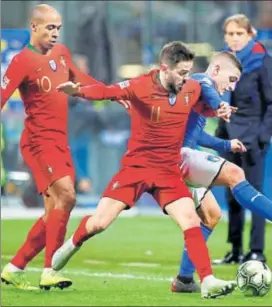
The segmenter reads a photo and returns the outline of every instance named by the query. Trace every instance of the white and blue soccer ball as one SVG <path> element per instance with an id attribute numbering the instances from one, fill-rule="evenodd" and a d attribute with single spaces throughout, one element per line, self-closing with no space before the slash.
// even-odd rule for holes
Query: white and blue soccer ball
<path id="1" fill-rule="evenodd" d="M 272 276 L 271 271 L 267 265 L 259 261 L 251 260 L 244 263 L 238 268 L 237 275 L 237 285 L 239 290 L 246 296 L 265 296 L 269 291 L 271 287 L 272 280 Z"/>

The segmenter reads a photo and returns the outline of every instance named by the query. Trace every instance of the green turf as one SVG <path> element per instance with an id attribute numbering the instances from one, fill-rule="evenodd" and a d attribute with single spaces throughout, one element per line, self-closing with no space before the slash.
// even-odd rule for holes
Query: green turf
<path id="1" fill-rule="evenodd" d="M 199 294 L 178 294 L 170 292 L 170 278 L 175 276 L 178 269 L 180 254 L 183 243 L 183 238 L 177 226 L 166 217 L 139 217 L 135 218 L 119 218 L 106 232 L 95 237 L 88 242 L 66 267 L 68 275 L 72 278 L 74 283 L 72 287 L 63 291 L 59 290 L 28 292 L 21 291 L 6 285 L 2 285 L 1 306 L 255 306 L 271 306 L 272 300 L 272 291 L 263 298 L 246 298 L 237 290 L 231 296 L 210 300 L 201 300 Z M 2 221 L 2 264 L 7 264 L 8 256 L 14 253 L 25 237 L 33 221 Z M 212 257 L 221 257 L 229 249 L 225 242 L 226 234 L 226 223 L 222 222 L 212 236 L 209 245 Z M 39 255 L 29 266 L 28 276 L 33 283 L 38 284 L 40 274 L 37 270 L 43 266 L 43 255 Z M 220 278 L 234 279 L 237 268 L 236 265 L 214 267 L 215 274 Z M 266 253 L 269 258 L 268 264 L 272 268 L 272 248 L 271 244 L 272 230 L 272 225 L 268 224 L 266 235 Z M 152 267 L 125 266 L 124 263 L 151 263 Z M 69 233 L 70 235 L 80 220 L 74 219 L 69 222 Z M 248 238 L 248 226 L 245 233 L 245 238 Z"/>

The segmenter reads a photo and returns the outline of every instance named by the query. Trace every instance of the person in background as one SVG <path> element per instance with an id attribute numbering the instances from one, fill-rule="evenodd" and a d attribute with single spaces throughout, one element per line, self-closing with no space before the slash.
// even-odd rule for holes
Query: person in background
<path id="1" fill-rule="evenodd" d="M 243 66 L 243 73 L 230 99 L 231 105 L 237 107 L 238 111 L 232 115 L 230 124 L 220 120 L 216 135 L 221 138 L 232 139 L 236 138 L 243 142 L 247 148 L 247 152 L 241 154 L 235 153 L 230 153 L 225 155 L 226 159 L 242 167 L 249 181 L 257 190 L 262 191 L 264 172 L 264 165 L 265 157 L 270 141 L 272 133 L 272 59 L 267 53 L 263 45 L 256 41 L 255 37 L 257 33 L 250 21 L 245 15 L 239 14 L 228 17 L 224 22 L 225 41 L 227 45 L 226 50 L 234 52 L 241 62 Z M 257 214 L 252 214 L 252 222 L 251 226 L 249 251 L 244 257 L 243 250 L 244 210 L 234 199 L 228 192 L 229 213 L 228 236 L 228 242 L 232 244 L 232 250 L 226 254 L 224 258 L 219 260 L 215 260 L 214 264 L 226 263 L 224 264 L 244 262 L 250 260 L 258 260 L 266 263 L 264 252 L 265 220 Z"/>
<path id="2" fill-rule="evenodd" d="M 75 184 L 75 189 L 77 193 L 92 193 L 92 182 L 89 177 L 88 170 L 88 159 L 91 155 L 88 151 L 89 143 L 92 136 L 93 127 L 93 123 L 97 123 L 96 113 L 93 105 L 86 104 L 86 102 L 82 99 L 78 97 L 69 97 L 69 123 L 68 127 L 70 144 L 72 156 L 75 168 L 76 179 Z M 81 72 L 88 74 L 89 72 L 89 62 L 87 57 L 76 54 L 73 57 L 74 62 Z"/>
<path id="3" fill-rule="evenodd" d="M 5 169 L 3 164 L 2 153 L 5 147 L 5 142 L 3 134 L 3 126 L 1 123 L 1 161 L 0 159 L 1 167 L 1 195 L 5 194 L 4 193 L 4 189 L 6 180 L 6 176 Z"/>

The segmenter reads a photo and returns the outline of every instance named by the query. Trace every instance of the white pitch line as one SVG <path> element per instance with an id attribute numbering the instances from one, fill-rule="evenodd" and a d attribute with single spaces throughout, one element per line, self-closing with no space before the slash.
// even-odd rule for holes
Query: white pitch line
<path id="1" fill-rule="evenodd" d="M 1 258 L 4 259 L 10 259 L 14 257 L 14 255 L 1 255 Z"/>
<path id="2" fill-rule="evenodd" d="M 116 263 L 114 264 L 126 267 L 147 267 L 145 268 L 159 267 L 162 265 L 158 263 L 138 262 L 129 262 L 127 263 Z M 90 259 L 90 260 L 87 259 L 83 261 L 84 263 L 92 265 L 106 265 L 110 263 L 110 262 L 105 261 L 93 260 Z M 1 255 L 2 260 L 3 259 L 7 259 L 9 260 L 13 258 L 13 255 Z M 171 267 L 176 268 L 176 266 L 174 265 L 167 265 L 167 267 Z"/>
<path id="3" fill-rule="evenodd" d="M 132 267 L 157 267 L 161 265 L 157 263 L 146 263 L 138 262 L 140 263 L 136 262 L 130 262 L 128 263 L 120 263 L 119 265 L 123 266 Z"/>
<path id="4" fill-rule="evenodd" d="M 106 261 L 92 260 L 84 260 L 84 264 L 85 263 L 93 265 L 101 265 L 102 263 L 102 265 L 110 263 Z"/>
<path id="5" fill-rule="evenodd" d="M 124 279 L 137 280 L 156 281 L 171 282 L 173 281 L 173 277 L 160 277 L 140 275 L 130 274 L 115 273 L 103 272 L 89 272 L 85 270 L 77 270 L 67 269 L 69 270 L 64 270 L 63 272 L 70 275 L 80 276 L 95 277 L 103 278 Z M 29 267 L 28 266 L 27 271 L 34 272 L 42 272 L 42 269 L 35 267 Z"/>
<path id="6" fill-rule="evenodd" d="M 159 263 L 155 263 L 141 262 L 128 262 L 126 263 L 117 263 L 117 265 L 129 267 L 159 267 L 160 265 Z M 84 259 L 84 263 L 90 264 L 93 265 L 105 265 L 111 263 L 106 261 L 92 260 L 87 260 L 89 259 L 85 260 Z"/>

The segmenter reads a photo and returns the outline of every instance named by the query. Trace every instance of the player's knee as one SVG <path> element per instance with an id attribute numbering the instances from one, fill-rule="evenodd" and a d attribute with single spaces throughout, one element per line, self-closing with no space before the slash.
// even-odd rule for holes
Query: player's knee
<path id="1" fill-rule="evenodd" d="M 76 202 L 76 195 L 74 190 L 63 189 L 59 195 L 59 202 L 58 206 L 62 209 L 66 211 L 71 211 L 73 208 Z"/>
<path id="2" fill-rule="evenodd" d="M 216 210 L 214 210 L 213 214 L 208 217 L 208 222 L 207 226 L 212 229 L 216 228 L 215 227 L 219 222 L 222 216 L 222 212 L 219 208 Z"/>
<path id="3" fill-rule="evenodd" d="M 194 210 L 190 213 L 188 212 L 184 218 L 182 224 L 183 225 L 180 225 L 183 230 L 189 229 L 195 227 L 199 227 L 200 225 L 200 219 Z"/>
<path id="4" fill-rule="evenodd" d="M 218 224 L 221 218 L 222 213 L 220 208 L 219 206 L 217 207 L 213 207 L 212 210 L 202 210 L 202 208 L 198 209 L 198 214 L 201 219 L 202 223 L 208 227 L 212 229 Z"/>
<path id="5" fill-rule="evenodd" d="M 228 181 L 228 183 L 231 188 L 243 181 L 245 180 L 245 174 L 243 170 L 239 167 L 236 165 L 232 163 L 226 163 L 224 167 L 226 167 L 225 172 L 226 170 L 226 174 Z"/>

